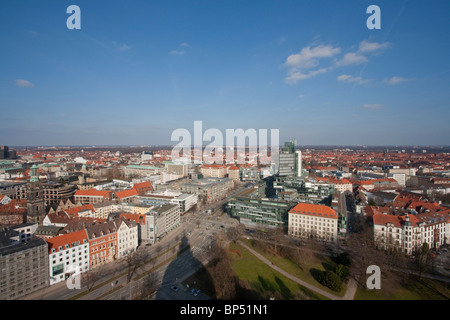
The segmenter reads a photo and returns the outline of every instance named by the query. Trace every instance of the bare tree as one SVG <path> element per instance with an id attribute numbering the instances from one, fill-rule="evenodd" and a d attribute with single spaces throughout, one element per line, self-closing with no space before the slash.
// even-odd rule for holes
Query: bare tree
<path id="1" fill-rule="evenodd" d="M 234 299 L 236 295 L 236 288 L 237 282 L 227 253 L 225 249 L 221 246 L 216 243 L 209 252 L 214 256 L 207 268 L 213 282 L 216 294 L 216 299 L 229 300 Z"/>
<path id="2" fill-rule="evenodd" d="M 388 257 L 385 252 L 385 250 L 378 249 L 375 244 L 371 228 L 366 227 L 363 231 L 357 234 L 351 234 L 347 239 L 348 252 L 352 263 L 350 269 L 350 274 L 358 280 L 358 277 L 366 273 L 367 267 L 371 265 L 378 265 L 382 271 L 382 274 L 386 276 L 388 271 L 390 268 Z"/>
<path id="3" fill-rule="evenodd" d="M 83 284 L 87 287 L 88 291 L 91 291 L 95 283 L 99 280 L 100 276 L 98 269 L 94 269 L 83 273 L 81 279 Z"/>
<path id="4" fill-rule="evenodd" d="M 134 299 L 142 300 L 146 299 L 152 295 L 155 292 L 158 287 L 158 283 L 156 275 L 154 273 L 150 273 L 142 279 L 142 282 L 140 286 L 137 294 Z"/>
<path id="5" fill-rule="evenodd" d="M 126 255 L 125 260 L 127 267 L 128 272 L 127 277 L 127 283 L 129 283 L 137 269 L 149 258 L 148 253 L 147 251 L 143 250 L 137 250 Z"/>
<path id="6" fill-rule="evenodd" d="M 423 243 L 422 247 L 418 249 L 415 251 L 414 260 L 415 267 L 417 268 L 419 275 L 420 279 L 422 275 L 428 266 L 430 262 L 429 249 L 429 247 L 427 243 Z"/>
<path id="7" fill-rule="evenodd" d="M 236 227 L 227 228 L 226 233 L 226 235 L 229 241 L 233 241 L 233 242 L 239 239 L 243 234 L 245 227 L 244 227 L 240 225 Z"/>

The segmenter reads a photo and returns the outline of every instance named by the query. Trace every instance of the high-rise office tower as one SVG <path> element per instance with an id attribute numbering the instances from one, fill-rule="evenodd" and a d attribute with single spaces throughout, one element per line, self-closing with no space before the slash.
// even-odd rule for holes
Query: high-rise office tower
<path id="1" fill-rule="evenodd" d="M 285 142 L 284 146 L 281 149 L 279 156 L 279 167 L 278 176 L 301 176 L 301 151 L 296 151 L 296 140 L 295 138 L 290 141 Z"/>

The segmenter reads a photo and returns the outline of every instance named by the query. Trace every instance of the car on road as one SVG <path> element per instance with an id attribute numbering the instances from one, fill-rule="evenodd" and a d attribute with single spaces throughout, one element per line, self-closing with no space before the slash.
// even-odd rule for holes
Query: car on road
<path id="1" fill-rule="evenodd" d="M 175 291 L 178 291 L 178 287 L 174 286 L 170 287 Z"/>

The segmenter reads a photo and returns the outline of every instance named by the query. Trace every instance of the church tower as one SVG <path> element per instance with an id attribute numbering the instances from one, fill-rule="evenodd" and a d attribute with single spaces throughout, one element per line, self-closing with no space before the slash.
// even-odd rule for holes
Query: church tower
<path id="1" fill-rule="evenodd" d="M 39 180 L 39 176 L 38 167 L 35 165 L 33 165 L 30 170 L 30 180 L 27 185 L 27 222 L 34 222 L 42 225 L 44 219 L 46 214 L 43 192 L 42 184 Z"/>

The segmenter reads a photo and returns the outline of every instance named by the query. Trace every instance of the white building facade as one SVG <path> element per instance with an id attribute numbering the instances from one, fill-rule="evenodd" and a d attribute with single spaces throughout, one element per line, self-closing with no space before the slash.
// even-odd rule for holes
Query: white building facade
<path id="1" fill-rule="evenodd" d="M 137 223 L 133 221 L 129 221 L 125 219 L 116 219 L 115 222 L 117 226 L 117 256 L 119 259 L 124 257 L 133 252 L 137 249 L 139 241 L 138 231 L 138 227 Z"/>
<path id="2" fill-rule="evenodd" d="M 50 286 L 65 280 L 70 276 L 88 271 L 90 258 L 89 251 L 89 242 L 85 230 L 82 230 L 51 238 L 46 240 L 49 247 L 49 258 Z"/>
<path id="3" fill-rule="evenodd" d="M 338 213 L 331 208 L 326 206 L 304 203 L 300 203 L 288 212 L 288 235 L 296 237 L 307 238 L 311 238 L 309 237 L 327 242 L 337 242 L 338 226 Z"/>

